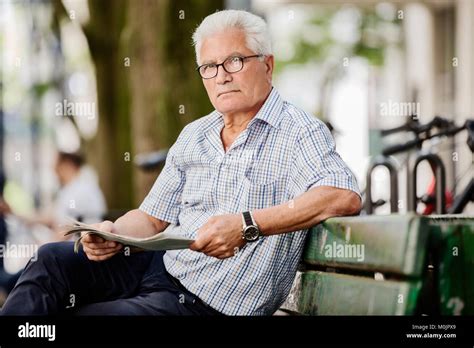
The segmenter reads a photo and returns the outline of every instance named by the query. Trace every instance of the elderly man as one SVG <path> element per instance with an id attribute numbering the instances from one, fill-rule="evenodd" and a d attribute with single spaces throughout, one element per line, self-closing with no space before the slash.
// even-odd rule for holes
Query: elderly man
<path id="1" fill-rule="evenodd" d="M 355 178 L 335 150 L 335 144 L 326 126 L 311 115 L 283 100 L 272 84 L 274 60 L 266 24 L 261 18 L 245 11 L 228 10 L 215 13 L 205 18 L 193 35 L 199 72 L 212 104 L 216 110 L 185 127 L 169 152 L 165 166 L 147 197 L 138 209 L 129 212 L 114 222 L 106 221 L 97 227 L 120 234 L 138 236 L 149 236 L 161 232 L 170 224 L 179 224 L 185 234 L 196 239 L 189 249 L 160 252 L 140 252 L 125 256 L 121 246 L 92 236 L 83 237 L 83 251 L 76 256 L 70 243 L 55 243 L 40 248 L 37 262 L 30 262 L 4 306 L 3 314 L 50 314 L 71 310 L 78 314 L 131 315 L 203 314 L 208 315 L 270 315 L 282 304 L 289 292 L 301 256 L 307 229 L 332 216 L 357 214 L 362 206 Z"/>

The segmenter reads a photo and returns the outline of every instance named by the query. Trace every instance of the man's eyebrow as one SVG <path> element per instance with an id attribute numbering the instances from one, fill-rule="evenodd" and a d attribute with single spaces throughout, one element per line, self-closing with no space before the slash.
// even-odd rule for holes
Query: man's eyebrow
<path id="1" fill-rule="evenodd" d="M 240 52 L 236 51 L 228 55 L 225 59 L 226 59 L 233 56 L 246 56 Z M 201 65 L 212 64 L 216 64 L 216 61 L 214 60 L 204 60 Z"/>

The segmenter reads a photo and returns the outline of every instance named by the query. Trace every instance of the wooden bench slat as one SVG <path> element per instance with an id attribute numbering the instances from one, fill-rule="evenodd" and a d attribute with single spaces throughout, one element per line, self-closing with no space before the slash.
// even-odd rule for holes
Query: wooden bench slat
<path id="1" fill-rule="evenodd" d="M 470 217 L 457 215 L 432 215 L 426 217 L 430 232 L 434 240 L 433 244 L 439 258 L 439 280 L 438 287 L 440 298 L 440 310 L 443 315 L 474 315 L 474 217 Z"/>
<path id="2" fill-rule="evenodd" d="M 298 294 L 291 298 L 281 308 L 305 315 L 409 315 L 415 312 L 417 300 L 421 287 L 421 281 L 412 280 L 407 281 L 376 280 L 367 277 L 363 277 L 316 271 L 304 271 L 299 278 Z"/>
<path id="3" fill-rule="evenodd" d="M 303 256 L 304 262 L 310 265 L 352 269 L 356 270 L 389 273 L 413 277 L 418 277 L 422 274 L 426 253 L 428 237 L 428 232 L 425 220 L 414 214 L 398 215 L 394 214 L 385 216 L 361 216 L 332 218 L 310 229 Z M 363 260 L 350 254 L 351 250 L 355 252 L 357 248 L 363 249 Z M 338 250 L 346 251 L 342 258 Z"/>

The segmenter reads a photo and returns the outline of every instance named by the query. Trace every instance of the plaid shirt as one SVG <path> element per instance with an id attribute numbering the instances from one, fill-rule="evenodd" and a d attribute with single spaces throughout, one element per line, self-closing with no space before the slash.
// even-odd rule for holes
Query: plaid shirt
<path id="1" fill-rule="evenodd" d="M 187 125 L 169 151 L 165 166 L 148 195 L 140 206 L 140 210 L 158 219 L 182 226 L 182 232 L 187 236 L 196 238 L 197 231 L 211 216 L 264 208 L 284 203 L 317 186 L 331 186 L 354 191 L 359 194 L 356 179 L 336 151 L 332 136 L 323 122 L 282 99 L 274 87 L 263 106 L 225 153 L 219 133 L 224 125 L 222 114 L 216 111 Z M 246 244 L 235 256 L 221 260 L 189 249 L 167 251 L 164 256 L 164 263 L 168 272 L 180 281 L 190 291 L 216 310 L 228 315 L 269 315 L 276 311 L 286 298 L 290 290 L 303 250 L 307 230 L 262 237 L 258 241 Z"/>

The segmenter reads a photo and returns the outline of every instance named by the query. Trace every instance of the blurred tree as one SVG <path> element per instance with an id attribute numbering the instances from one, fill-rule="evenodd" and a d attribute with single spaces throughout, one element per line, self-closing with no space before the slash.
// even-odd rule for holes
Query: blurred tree
<path id="1" fill-rule="evenodd" d="M 209 14 L 223 8 L 223 0 L 202 1 L 196 0 L 88 0 L 90 19 L 82 28 L 87 38 L 96 73 L 99 122 L 96 137 L 84 144 L 88 159 L 98 172 L 100 184 L 105 194 L 109 209 L 117 212 L 135 207 L 139 204 L 150 189 L 157 176 L 156 172 L 144 173 L 133 167 L 133 157 L 138 153 L 153 151 L 170 147 L 185 124 L 209 113 L 212 109 L 201 80 L 195 70 L 195 58 L 191 38 L 192 32 L 201 20 Z M 55 10 L 68 15 L 60 0 L 55 0 Z"/>
<path id="2" fill-rule="evenodd" d="M 196 70 L 195 55 L 191 37 L 193 31 L 204 17 L 222 8 L 224 2 L 220 0 L 209 1 L 191 0 L 142 0 L 129 2 L 129 24 L 127 35 L 130 62 L 131 112 L 132 140 L 134 153 L 146 152 L 169 147 L 173 144 L 184 125 L 210 112 L 212 108 L 200 78 Z M 149 190 L 156 178 L 156 172 L 146 173 L 135 170 L 134 188 L 136 203 L 140 202 Z"/>
<path id="3" fill-rule="evenodd" d="M 108 0 L 106 1 L 89 1 L 90 19 L 83 29 L 89 43 L 90 53 L 94 63 L 97 83 L 98 117 L 98 127 L 96 136 L 84 144 L 88 159 L 98 172 L 100 185 L 104 192 L 109 209 L 113 210 L 130 207 L 133 201 L 132 180 L 132 162 L 126 160 L 126 154 L 131 152 L 131 145 L 128 76 L 123 64 L 123 46 L 122 33 L 126 25 L 128 0 Z"/>

